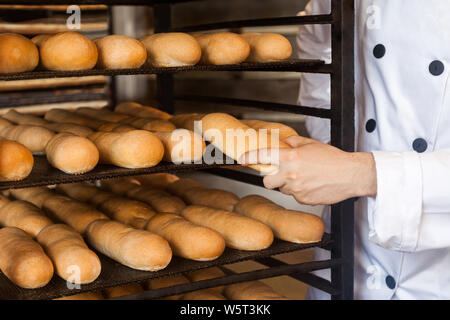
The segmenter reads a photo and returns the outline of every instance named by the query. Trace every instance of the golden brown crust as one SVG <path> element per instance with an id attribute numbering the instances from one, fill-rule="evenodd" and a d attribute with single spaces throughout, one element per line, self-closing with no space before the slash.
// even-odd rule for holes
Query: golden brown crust
<path id="1" fill-rule="evenodd" d="M 34 70 L 37 66 L 39 62 L 39 53 L 35 44 L 24 36 L 18 34 L 8 33 L 0 34 L 0 73 L 14 73 L 30 71 Z"/>
<path id="2" fill-rule="evenodd" d="M 107 69 L 140 68 L 146 61 L 147 57 L 147 53 L 146 49 L 142 43 L 134 38 L 122 35 L 110 35 L 96 40 L 95 43 L 97 47 L 99 55 L 97 65 L 97 67 Z"/>

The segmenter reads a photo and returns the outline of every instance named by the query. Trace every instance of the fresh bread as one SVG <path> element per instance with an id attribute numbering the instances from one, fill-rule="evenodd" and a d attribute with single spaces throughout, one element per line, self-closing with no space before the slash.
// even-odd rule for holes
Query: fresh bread
<path id="1" fill-rule="evenodd" d="M 85 284 L 90 283 L 97 279 L 101 271 L 101 264 L 97 255 L 91 250 L 87 246 L 80 234 L 68 226 L 63 224 L 54 224 L 44 228 L 37 236 L 37 241 L 41 244 L 45 251 L 54 263 L 56 273 L 63 279 L 70 282 L 80 284 Z"/>
<path id="2" fill-rule="evenodd" d="M 177 164 L 184 163 L 190 163 L 202 160 L 202 158 L 206 148 L 205 142 L 201 136 L 191 131 L 184 129 L 177 129 L 170 132 L 153 132 L 164 144 L 164 160 L 170 162 Z"/>
<path id="3" fill-rule="evenodd" d="M 172 174 L 168 173 L 154 173 L 156 174 L 152 174 L 136 176 L 134 178 L 139 181 L 139 183 L 143 186 L 155 188 L 164 189 L 170 184 L 176 181 L 180 178 Z"/>
<path id="4" fill-rule="evenodd" d="M 178 128 L 182 128 L 196 132 L 195 123 L 197 121 L 201 121 L 202 119 L 206 114 L 198 113 L 186 113 L 188 114 L 183 114 L 175 115 L 169 120 Z"/>
<path id="5" fill-rule="evenodd" d="M 283 61 L 289 59 L 292 54 L 292 47 L 288 39 L 283 36 L 279 34 L 271 33 L 245 33 L 241 36 L 250 44 L 250 54 L 246 61 L 251 62 L 258 62 L 262 63 Z"/>
<path id="6" fill-rule="evenodd" d="M 98 131 L 104 132 L 108 132 L 125 133 L 131 131 L 136 130 L 136 128 L 132 126 L 128 125 L 121 124 L 119 123 L 105 122 L 103 125 L 98 128 Z"/>
<path id="7" fill-rule="evenodd" d="M 53 132 L 45 128 L 37 126 L 19 125 L 12 125 L 4 128 L 0 130 L 0 136 L 6 139 L 15 141 L 22 144 L 29 149 L 32 153 L 37 154 L 42 154 L 45 152 L 45 148 L 49 141 L 53 138 L 54 134 Z"/>
<path id="8" fill-rule="evenodd" d="M 113 179 L 109 179 L 101 180 L 101 189 L 106 190 L 122 196 L 126 196 L 128 192 L 132 190 L 141 188 L 141 187 L 136 180 L 128 178 L 117 178 Z"/>
<path id="9" fill-rule="evenodd" d="M 95 40 L 95 44 L 97 45 L 98 53 L 98 58 L 97 67 L 104 69 L 114 69 L 137 68 L 141 67 L 147 61 L 147 53 L 146 49 L 142 43 L 134 38 L 122 35 L 109 35 Z"/>
<path id="10" fill-rule="evenodd" d="M 178 275 L 166 277 L 161 277 L 149 280 L 146 282 L 146 286 L 148 290 L 153 290 L 180 285 L 189 283 L 189 280 L 183 275 L 180 274 Z M 159 299 L 164 300 L 178 300 L 183 296 L 181 295 L 172 295 L 174 296 L 169 296 L 161 298 Z"/>
<path id="11" fill-rule="evenodd" d="M 129 119 L 131 116 L 114 112 L 109 110 L 106 108 L 102 108 L 100 109 L 96 108 L 84 107 L 80 107 L 75 110 L 75 113 L 79 114 L 99 120 L 109 122 L 118 122 L 127 119 Z"/>
<path id="12" fill-rule="evenodd" d="M 60 133 L 55 135 L 48 143 L 45 150 L 49 163 L 54 167 L 68 174 L 82 174 L 90 171 L 95 168 L 95 167 L 99 161 L 99 152 L 96 146 L 89 139 L 66 133 Z"/>
<path id="13" fill-rule="evenodd" d="M 17 142 L 4 139 L 0 139 L 0 181 L 17 181 L 25 179 L 31 172 L 34 164 L 34 159 L 32 154 L 26 147 L 21 144 Z"/>
<path id="14" fill-rule="evenodd" d="M 0 36 L 0 73 L 15 73 L 31 71 L 35 69 L 39 62 L 39 53 L 35 44 L 27 38 L 19 34 L 7 33 L 2 33 Z"/>
<path id="15" fill-rule="evenodd" d="M 223 295 L 219 293 L 209 289 L 204 289 L 206 290 L 200 290 L 194 291 L 184 294 L 181 298 L 181 300 L 226 300 L 226 299 Z"/>
<path id="16" fill-rule="evenodd" d="M 159 138 L 149 131 L 141 130 L 135 130 L 122 133 L 110 132 L 97 132 L 89 137 L 94 143 L 98 149 L 100 154 L 100 161 L 103 163 L 112 164 L 117 166 L 131 169 L 152 167 L 156 165 L 162 160 L 164 153 L 164 147 Z"/>
<path id="17" fill-rule="evenodd" d="M 119 122 L 130 125 L 144 130 L 166 132 L 164 131 L 172 131 L 176 129 L 175 125 L 171 122 L 167 120 L 163 119 L 154 118 L 148 117 L 130 117 Z"/>
<path id="18" fill-rule="evenodd" d="M 3 118 L 7 120 L 16 124 L 24 125 L 41 126 L 46 127 L 49 123 L 49 122 L 42 118 L 34 115 L 26 114 L 21 113 L 13 109 L 10 109 L 6 114 L 2 115 Z"/>
<path id="19" fill-rule="evenodd" d="M 165 213 L 159 213 L 150 218 L 146 226 L 146 230 L 153 232 L 160 235 L 168 241 L 175 255 L 188 259 L 199 261 L 209 261 L 218 258 L 223 252 L 225 248 L 225 241 L 219 233 L 211 229 L 196 225 L 181 217 L 175 214 Z"/>
<path id="20" fill-rule="evenodd" d="M 41 34 L 34 36 L 31 40 L 35 45 L 39 47 L 43 42 L 52 36 L 51 34 Z"/>
<path id="21" fill-rule="evenodd" d="M 43 210 L 51 217 L 56 220 L 66 223 L 80 233 L 84 234 L 86 229 L 91 222 L 101 219 L 110 219 L 105 215 L 86 204 L 67 197 L 55 194 L 55 195 L 49 197 L 44 201 Z"/>
<path id="22" fill-rule="evenodd" d="M 234 210 L 239 213 L 262 222 L 270 227 L 274 233 L 275 237 L 287 241 L 297 243 L 312 243 L 321 241 L 324 231 L 324 225 L 322 220 L 318 216 L 298 211 L 288 210 L 259 195 L 250 195 L 241 199 L 236 205 Z"/>
<path id="23" fill-rule="evenodd" d="M 54 271 L 52 262 L 38 243 L 33 240 L 31 236 L 21 229 L 13 227 L 0 228 L 0 269 L 7 278 L 17 285 L 23 288 L 30 289 L 39 288 L 45 286 L 51 279 Z"/>
<path id="24" fill-rule="evenodd" d="M 150 118 L 155 118 L 159 119 L 168 120 L 173 116 L 163 111 L 153 107 L 149 106 L 144 106 L 140 104 L 133 102 L 124 102 L 119 104 L 115 108 L 115 112 L 121 113 L 136 117 L 145 118 L 145 117 Z"/>
<path id="25" fill-rule="evenodd" d="M 275 292 L 271 287 L 260 281 L 253 281 L 247 282 L 239 283 L 231 285 L 225 287 L 224 293 L 227 298 L 231 300 L 287 300 L 287 298 Z"/>
<path id="26" fill-rule="evenodd" d="M 39 47 L 42 66 L 49 70 L 62 71 L 87 70 L 92 68 L 96 65 L 98 58 L 98 52 L 95 43 L 85 36 L 76 32 L 64 32 L 53 35 L 42 41 Z"/>
<path id="27" fill-rule="evenodd" d="M 190 190 L 194 188 L 205 188 L 203 185 L 196 181 L 192 179 L 188 178 L 181 178 L 183 179 L 178 179 L 171 183 L 167 185 L 165 189 L 169 192 L 181 198 L 183 198 L 185 193 L 189 190 Z"/>
<path id="28" fill-rule="evenodd" d="M 202 206 L 188 206 L 181 211 L 181 215 L 188 220 L 196 224 L 213 229 L 221 234 L 224 238 L 228 247 L 241 250 L 262 250 L 267 248 L 273 243 L 273 234 L 269 227 L 258 221 L 235 213 Z"/>
<path id="29" fill-rule="evenodd" d="M 60 184 L 56 186 L 56 191 L 66 195 L 71 198 L 78 201 L 85 202 L 90 202 L 91 198 L 93 198 L 97 193 L 102 192 L 98 188 L 91 184 L 85 183 L 73 183 L 69 184 Z"/>
<path id="30" fill-rule="evenodd" d="M 156 67 L 172 67 L 189 66 L 197 64 L 201 58 L 202 52 L 198 42 L 191 35 L 184 33 L 158 33 L 146 37 L 141 40 L 147 51 L 148 59 L 147 64 Z"/>
<path id="31" fill-rule="evenodd" d="M 75 124 L 69 123 L 48 123 L 45 127 L 53 131 L 60 133 L 66 133 L 75 135 L 80 137 L 84 137 L 85 138 L 94 133 L 95 132 L 91 129 L 87 127 Z"/>
<path id="32" fill-rule="evenodd" d="M 10 194 L 16 199 L 25 201 L 29 202 L 33 204 L 37 207 L 42 209 L 44 201 L 48 198 L 54 196 L 54 194 L 51 190 L 46 187 L 32 187 L 34 188 L 12 189 L 10 190 Z"/>
<path id="33" fill-rule="evenodd" d="M 104 298 L 101 292 L 85 292 L 87 293 L 82 293 L 74 295 L 68 296 L 63 297 L 54 299 L 55 300 L 103 300 Z"/>
<path id="34" fill-rule="evenodd" d="M 179 198 L 168 193 L 163 190 L 154 188 L 142 187 L 132 188 L 126 195 L 131 198 L 145 202 L 148 204 L 158 212 L 173 213 L 178 214 L 186 206 L 184 202 Z"/>
<path id="35" fill-rule="evenodd" d="M 45 115 L 45 119 L 48 121 L 60 123 L 69 123 L 87 127 L 96 130 L 105 123 L 104 122 L 93 118 L 62 109 L 56 109 L 56 108 L 48 111 Z"/>
<path id="36" fill-rule="evenodd" d="M 34 238 L 46 227 L 54 223 L 38 208 L 32 204 L 28 202 L 19 200 L 20 201 L 11 201 L 2 207 L 0 209 L 0 224 L 5 227 L 15 227 L 23 230 L 27 233 Z"/>
<path id="37" fill-rule="evenodd" d="M 269 134 L 273 135 L 274 134 L 274 130 L 278 130 L 278 135 L 280 140 L 283 140 L 291 136 L 298 136 L 298 133 L 292 128 L 288 126 L 281 123 L 271 122 L 256 120 L 241 120 L 242 123 L 258 131 L 266 129 L 267 130 Z"/>
<path id="38" fill-rule="evenodd" d="M 204 64 L 221 65 L 234 64 L 238 64 L 246 60 L 250 53 L 250 47 L 247 41 L 239 34 L 228 32 L 219 32 L 221 33 L 203 34 L 195 34 L 193 35 L 200 45 L 202 51 L 201 62 Z"/>
<path id="39" fill-rule="evenodd" d="M 238 160 L 240 156 L 250 151 L 265 149 L 291 148 L 287 144 L 277 139 L 271 139 L 271 134 L 262 135 L 257 131 L 247 126 L 232 116 L 224 113 L 211 113 L 202 118 L 203 135 L 205 139 L 211 143 L 222 152 L 234 160 Z M 278 169 L 275 165 L 261 164 L 253 164 L 248 166 L 263 173 L 272 173 Z"/>
<path id="40" fill-rule="evenodd" d="M 218 267 L 212 267 L 210 268 L 202 269 L 191 272 L 187 274 L 188 279 L 192 282 L 203 281 L 201 280 L 206 280 L 223 277 L 227 275 Z M 219 294 L 221 294 L 224 288 L 224 286 L 220 286 L 218 287 L 214 287 L 207 290 L 213 291 Z"/>
<path id="41" fill-rule="evenodd" d="M 93 247 L 107 256 L 124 265 L 134 269 L 146 271 L 157 271 L 165 268 L 169 263 L 172 256 L 172 252 L 169 245 L 166 240 L 155 234 L 142 230 L 136 230 L 116 221 L 106 220 L 96 220 L 89 224 L 86 231 L 86 236 L 89 242 Z"/>
<path id="42" fill-rule="evenodd" d="M 138 283 L 134 283 L 132 284 L 126 285 L 109 288 L 104 289 L 104 296 L 108 299 L 110 299 L 125 296 L 139 293 L 144 291 L 143 287 Z"/>

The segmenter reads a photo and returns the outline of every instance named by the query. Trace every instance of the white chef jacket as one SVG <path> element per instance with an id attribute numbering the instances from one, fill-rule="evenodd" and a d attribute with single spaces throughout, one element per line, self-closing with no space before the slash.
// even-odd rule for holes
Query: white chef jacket
<path id="1" fill-rule="evenodd" d="M 355 299 L 450 299 L 450 41 L 450 0 L 356 0 L 355 90 L 356 102 L 356 150 L 362 152 L 372 152 L 375 158 L 378 183 L 378 192 L 375 198 L 361 198 L 355 202 Z M 301 28 L 297 38 L 300 58 L 320 58 L 330 62 L 331 56 L 330 25 L 308 25 Z M 315 107 L 330 108 L 328 75 L 303 74 L 298 104 Z M 307 117 L 307 127 L 313 137 L 324 142 L 329 142 L 329 120 Z M 330 13 L 330 0 L 312 0 L 302 14 Z M 326 294 L 310 288 L 308 297 L 316 299 L 330 298 Z M 316 253 L 318 259 L 326 259 L 330 252 L 318 249 Z M 329 209 L 323 214 L 329 231 Z M 329 277 L 329 270 L 317 272 L 322 276 Z"/>

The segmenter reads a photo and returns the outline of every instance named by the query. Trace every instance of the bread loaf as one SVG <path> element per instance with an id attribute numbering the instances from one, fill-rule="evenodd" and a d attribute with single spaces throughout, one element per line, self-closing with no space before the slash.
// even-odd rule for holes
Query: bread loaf
<path id="1" fill-rule="evenodd" d="M 203 34 L 195 34 L 193 35 L 200 45 L 202 51 L 201 62 L 204 64 L 221 65 L 234 64 L 238 64 L 246 60 L 250 53 L 250 47 L 247 41 L 243 37 L 238 34 L 229 32 L 219 32 L 221 33 Z"/>
<path id="2" fill-rule="evenodd" d="M 80 137 L 84 137 L 85 138 L 94 133 L 95 132 L 91 129 L 87 127 L 82 126 L 70 123 L 48 123 L 45 127 L 53 131 L 60 133 L 66 133 L 75 135 Z"/>
<path id="3" fill-rule="evenodd" d="M 121 167 L 134 169 L 137 168 L 146 168 L 155 166 L 162 160 L 164 153 L 164 147 L 160 139 L 149 131 L 141 130 L 135 130 L 122 133 L 108 132 L 98 132 L 89 137 L 94 143 L 98 149 L 100 154 L 100 161 L 103 163 L 112 164 Z"/>
<path id="4" fill-rule="evenodd" d="M 99 120 L 109 122 L 114 122 L 112 123 L 118 122 L 131 118 L 131 116 L 114 112 L 109 110 L 106 108 L 102 108 L 100 109 L 96 108 L 84 107 L 80 107 L 75 110 L 75 113 L 79 114 Z"/>
<path id="5" fill-rule="evenodd" d="M 242 123 L 258 131 L 266 129 L 267 130 L 269 134 L 273 135 L 274 134 L 274 130 L 278 130 L 278 135 L 280 140 L 283 140 L 291 136 L 298 136 L 298 133 L 292 128 L 286 125 L 280 123 L 263 121 L 257 120 L 241 120 Z"/>
<path id="6" fill-rule="evenodd" d="M 192 282 L 203 281 L 201 280 L 206 280 L 223 277 L 227 275 L 218 267 L 212 267 L 210 268 L 202 269 L 191 272 L 187 274 L 188 279 Z M 218 294 L 221 294 L 224 288 L 224 286 L 221 286 L 217 287 L 209 288 L 208 290 L 212 291 Z"/>
<path id="7" fill-rule="evenodd" d="M 55 267 L 56 273 L 63 279 L 70 282 L 80 284 L 90 283 L 97 279 L 101 271 L 101 264 L 99 258 L 93 251 L 88 248 L 80 234 L 68 226 L 63 224 L 54 224 L 44 228 L 37 236 L 37 241 L 42 245 L 46 252 L 53 262 Z"/>
<path id="8" fill-rule="evenodd" d="M 55 299 L 53 300 L 103 300 L 104 298 L 101 292 L 85 292 L 87 293 L 82 293 L 74 295 L 63 297 Z"/>
<path id="9" fill-rule="evenodd" d="M 206 148 L 205 142 L 201 136 L 191 131 L 184 129 L 177 129 L 171 132 L 153 132 L 164 144 L 164 160 L 178 164 L 183 163 L 190 163 L 198 161 L 201 161 Z"/>
<path id="10" fill-rule="evenodd" d="M 158 212 L 174 213 L 177 214 L 185 207 L 185 203 L 181 199 L 166 192 L 160 189 L 144 187 L 138 187 L 131 190 L 127 192 L 127 196 L 134 199 L 142 201 L 147 203 Z"/>
<path id="11" fill-rule="evenodd" d="M 298 211 L 288 210 L 259 195 L 250 195 L 241 199 L 236 205 L 234 210 L 239 213 L 262 222 L 270 227 L 273 231 L 275 236 L 282 240 L 297 243 L 312 243 L 321 241 L 324 231 L 324 226 L 323 222 L 318 216 Z"/>
<path id="12" fill-rule="evenodd" d="M 45 150 L 49 163 L 54 167 L 68 174 L 82 174 L 90 171 L 95 168 L 99 160 L 99 152 L 96 147 L 89 139 L 66 133 L 60 133 L 55 135 L 48 143 Z"/>
<path id="13" fill-rule="evenodd" d="M 154 173 L 156 174 L 152 174 L 136 176 L 134 178 L 139 181 L 142 186 L 150 187 L 154 188 L 165 189 L 168 185 L 172 183 L 179 179 L 178 177 L 172 174 L 166 173 Z"/>
<path id="14" fill-rule="evenodd" d="M 198 182 L 192 179 L 186 178 L 182 178 L 184 179 L 178 179 L 172 183 L 171 183 L 166 186 L 166 190 L 171 193 L 181 198 L 183 198 L 185 193 L 189 190 L 193 189 L 194 188 L 204 188 L 204 186 Z"/>
<path id="15" fill-rule="evenodd" d="M 53 35 L 40 43 L 40 53 L 41 63 L 46 69 L 60 71 L 86 70 L 91 69 L 96 65 L 98 57 L 98 52 L 95 43 L 88 38 L 81 34 L 76 32 L 64 32 Z"/>
<path id="16" fill-rule="evenodd" d="M 251 282 L 247 282 L 230 285 L 225 287 L 224 293 L 227 298 L 231 300 L 288 300 L 285 297 L 277 293 L 270 287 L 262 282 L 258 281 L 253 281 Z"/>
<path id="17" fill-rule="evenodd" d="M 246 152 L 263 149 L 272 149 L 276 150 L 280 148 L 291 148 L 287 144 L 277 139 L 272 139 L 270 134 L 263 134 L 249 127 L 230 115 L 222 113 L 214 113 L 206 115 L 202 119 L 203 136 L 205 140 L 209 141 L 222 152 L 234 160 L 238 160 Z M 277 166 L 265 164 L 253 164 L 248 167 L 264 173 L 272 173 L 277 170 Z"/>
<path id="18" fill-rule="evenodd" d="M 119 123 L 112 123 L 108 122 L 107 124 L 106 121 L 103 125 L 98 128 L 98 131 L 105 132 L 109 132 L 124 133 L 135 130 L 135 129 L 133 126 L 121 124 Z"/>
<path id="19" fill-rule="evenodd" d="M 0 181 L 17 181 L 22 180 L 28 176 L 31 172 L 34 164 L 34 159 L 31 152 L 27 148 L 21 144 L 16 142 L 4 139 L 0 139 Z"/>
<path id="20" fill-rule="evenodd" d="M 143 230 L 138 230 L 128 227 L 121 223 L 109 220 L 98 220 L 93 222 L 87 227 L 86 234 L 88 241 L 93 247 L 107 256 L 124 265 L 134 269 L 146 271 L 157 271 L 165 268 L 170 262 L 172 255 L 170 247 L 166 240 L 159 236 Z"/>
<path id="21" fill-rule="evenodd" d="M 45 253 L 41 246 L 36 242 L 23 230 L 13 227 L 0 228 L 0 269 L 6 277 L 15 284 L 23 288 L 30 289 L 39 288 L 45 286 L 51 279 L 53 275 L 53 265 L 50 259 Z"/>
<path id="22" fill-rule="evenodd" d="M 186 114 L 183 114 L 175 115 L 169 120 L 178 128 L 182 128 L 196 132 L 197 132 L 195 126 L 196 121 L 201 121 L 202 119 L 206 114 L 196 113 L 190 113 Z"/>
<path id="23" fill-rule="evenodd" d="M 176 129 L 175 125 L 171 122 L 167 120 L 155 118 L 147 117 L 132 117 L 119 121 L 124 124 L 128 124 L 134 127 L 139 128 L 144 130 L 155 131 L 165 132 L 166 131 L 172 131 Z"/>
<path id="24" fill-rule="evenodd" d="M 37 126 L 19 125 L 16 126 L 12 125 L 11 126 L 5 127 L 0 131 L 0 134 L 3 138 L 21 143 L 26 147 L 33 153 L 38 154 L 42 154 L 45 152 L 45 148 L 47 144 L 52 138 L 55 134 L 53 132 L 45 128 Z"/>
<path id="25" fill-rule="evenodd" d="M 146 284 L 147 289 L 152 290 L 160 289 L 162 288 L 175 286 L 189 283 L 189 280 L 184 276 L 180 274 L 180 275 L 171 276 L 167 277 L 163 277 L 152 279 L 147 281 Z M 161 300 L 178 300 L 183 296 L 181 295 L 172 295 L 174 296 L 170 296 L 161 298 Z"/>
<path id="26" fill-rule="evenodd" d="M 91 222 L 100 219 L 108 219 L 108 217 L 87 204 L 73 200 L 67 197 L 58 195 L 54 195 L 49 197 L 44 201 L 43 208 L 53 219 L 66 223 L 80 233 L 84 234 L 86 229 Z"/>
<path id="27" fill-rule="evenodd" d="M 60 184 L 56 186 L 56 191 L 66 195 L 71 198 L 78 201 L 85 202 L 89 202 L 94 196 L 102 191 L 100 190 L 94 185 L 86 183 L 73 183 L 69 184 Z"/>
<path id="28" fill-rule="evenodd" d="M 122 35 L 109 35 L 94 41 L 97 46 L 98 52 L 98 58 L 97 67 L 104 69 L 113 69 L 136 68 L 141 67 L 146 61 L 147 57 L 147 53 L 146 49 L 142 43 L 134 38 Z"/>
<path id="29" fill-rule="evenodd" d="M 191 222 L 210 228 L 220 233 L 224 238 L 228 247 L 241 250 L 260 250 L 268 248 L 273 243 L 273 234 L 269 227 L 258 221 L 235 213 L 202 206 L 188 206 L 181 211 L 181 215 Z"/>
<path id="30" fill-rule="evenodd" d="M 170 67 L 189 66 L 197 64 L 201 57 L 202 53 L 198 42 L 190 35 L 183 33 L 158 33 L 146 37 L 141 40 L 147 50 L 148 60 L 147 64 L 156 67 Z"/>
<path id="31" fill-rule="evenodd" d="M 199 290 L 190 292 L 183 295 L 181 299 L 184 300 L 226 300 L 226 299 L 223 295 L 219 293 L 209 289 L 204 289 L 206 290 Z"/>
<path id="32" fill-rule="evenodd" d="M 45 127 L 49 124 L 49 122 L 40 117 L 28 114 L 24 114 L 17 111 L 13 109 L 10 109 L 6 114 L 2 115 L 3 118 L 14 123 L 22 125 L 42 126 Z"/>
<path id="33" fill-rule="evenodd" d="M 290 58 L 292 54 L 292 47 L 288 39 L 283 36 L 279 34 L 271 33 L 245 33 L 241 36 L 250 44 L 250 54 L 247 59 L 247 61 L 252 62 L 259 62 L 263 63 L 270 62 L 276 62 L 286 60 Z"/>
<path id="34" fill-rule="evenodd" d="M 132 284 L 120 286 L 109 288 L 104 289 L 104 294 L 107 299 L 110 299 L 125 296 L 139 293 L 144 291 L 142 287 L 139 283 L 136 283 Z"/>
<path id="35" fill-rule="evenodd" d="M 136 117 L 143 117 L 154 118 L 166 120 L 170 119 L 172 116 L 165 112 L 156 108 L 149 106 L 144 106 L 140 104 L 133 102 L 124 102 L 119 104 L 115 108 L 115 112 L 121 113 L 129 115 Z"/>
<path id="36" fill-rule="evenodd" d="M 8 33 L 0 34 L 0 73 L 16 73 L 30 71 L 34 70 L 37 66 L 39 62 L 39 53 L 35 44 L 27 38 L 18 34 Z"/>
<path id="37" fill-rule="evenodd" d="M 102 180 L 101 183 L 101 188 L 119 195 L 126 196 L 128 192 L 132 190 L 141 188 L 139 184 L 135 181 L 129 178 L 116 178 L 114 179 L 110 179 Z"/>
<path id="38" fill-rule="evenodd" d="M 41 209 L 46 199 L 54 195 L 54 193 L 49 189 L 45 187 L 33 187 L 35 188 L 13 189 L 10 190 L 10 194 L 16 199 L 26 201 L 32 203 L 37 207 Z"/>
<path id="39" fill-rule="evenodd" d="M 209 261 L 218 258 L 223 252 L 225 248 L 225 241 L 221 235 L 215 231 L 192 223 L 181 217 L 175 214 L 165 213 L 159 213 L 150 218 L 145 229 L 160 235 L 168 241 L 175 255 L 188 259 L 199 261 Z"/>
<path id="40" fill-rule="evenodd" d="M 54 223 L 38 208 L 32 204 L 24 201 L 12 201 L 0 208 L 0 224 L 5 227 L 15 227 L 25 231 L 34 238 L 46 227 Z"/>
<path id="41" fill-rule="evenodd" d="M 31 40 L 35 45 L 39 47 L 43 42 L 52 36 L 51 34 L 41 34 L 34 36 Z"/>
<path id="42" fill-rule="evenodd" d="M 87 127 L 96 130 L 105 123 L 99 120 L 94 119 L 89 117 L 66 110 L 62 109 L 50 109 L 45 115 L 45 119 L 52 122 L 63 123 L 69 123 Z"/>

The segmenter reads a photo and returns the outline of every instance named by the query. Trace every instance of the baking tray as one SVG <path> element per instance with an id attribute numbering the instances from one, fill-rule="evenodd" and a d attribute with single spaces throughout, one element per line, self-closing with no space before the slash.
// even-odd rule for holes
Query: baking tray
<path id="1" fill-rule="evenodd" d="M 223 254 L 216 260 L 205 262 L 201 262 L 180 258 L 174 256 L 168 267 L 160 271 L 154 272 L 150 272 L 135 270 L 122 265 L 101 254 L 98 254 L 102 264 L 102 270 L 98 279 L 89 284 L 81 285 L 79 289 L 69 289 L 66 282 L 56 275 L 52 279 L 47 286 L 37 289 L 24 289 L 15 285 L 5 277 L 3 273 L 0 273 L 0 299 L 20 300 L 24 299 L 28 300 L 33 299 L 52 299 L 64 296 L 77 294 L 82 292 L 95 291 L 110 287 L 118 286 L 147 280 L 160 277 L 171 276 L 196 270 L 244 261 L 267 257 L 279 254 L 302 250 L 314 247 L 326 247 L 331 243 L 331 239 L 329 235 L 325 234 L 321 242 L 308 244 L 295 244 L 279 240 L 275 240 L 271 247 L 267 249 L 259 251 L 244 251 L 227 248 Z M 172 292 L 166 290 L 161 296 L 172 295 Z M 230 283 L 237 282 L 231 278 Z M 314 263 L 310 267 L 314 269 Z"/>

